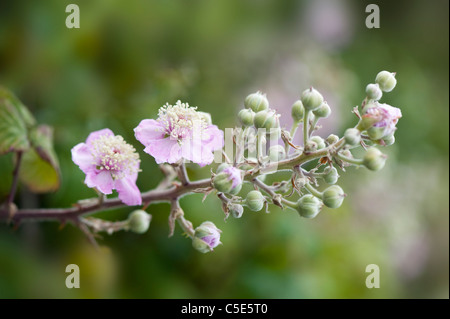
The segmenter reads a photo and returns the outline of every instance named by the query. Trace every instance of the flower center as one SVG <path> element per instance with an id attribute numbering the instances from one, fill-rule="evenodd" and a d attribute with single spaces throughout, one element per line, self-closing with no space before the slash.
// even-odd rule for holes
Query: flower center
<path id="1" fill-rule="evenodd" d="M 124 141 L 123 137 L 119 135 L 113 136 L 109 136 L 103 135 L 96 139 L 92 143 L 92 155 L 94 159 L 94 164 L 97 165 L 97 169 L 102 170 L 110 171 L 113 179 L 120 179 L 127 175 L 131 175 L 139 171 L 138 165 L 140 162 L 139 156 L 134 147 Z"/>
<path id="2" fill-rule="evenodd" d="M 188 103 L 182 103 L 181 101 L 177 101 L 175 105 L 171 105 L 167 103 L 159 109 L 158 120 L 164 127 L 166 134 L 180 142 L 184 139 L 188 138 L 192 138 L 193 131 L 197 129 L 200 134 L 207 126 L 207 123 L 196 110 L 196 107 L 190 107 Z"/>

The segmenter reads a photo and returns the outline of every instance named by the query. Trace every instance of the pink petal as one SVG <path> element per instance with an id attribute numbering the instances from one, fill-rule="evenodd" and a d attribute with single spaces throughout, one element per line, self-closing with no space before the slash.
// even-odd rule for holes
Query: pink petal
<path id="1" fill-rule="evenodd" d="M 114 181 L 112 177 L 110 172 L 106 171 L 95 172 L 93 171 L 91 172 L 86 174 L 86 177 L 85 182 L 87 186 L 91 188 L 96 187 L 101 193 L 106 194 L 111 194 L 114 187 Z"/>
<path id="2" fill-rule="evenodd" d="M 136 139 L 141 142 L 144 146 L 148 146 L 150 141 L 155 140 L 159 140 L 164 138 L 164 128 L 158 121 L 151 119 L 146 119 L 141 121 L 139 125 L 134 129 Z"/>
<path id="3" fill-rule="evenodd" d="M 141 194 L 134 180 L 128 177 L 116 180 L 116 189 L 119 195 L 119 199 L 124 203 L 130 206 L 138 205 L 142 205 L 142 199 Z"/>
<path id="4" fill-rule="evenodd" d="M 88 145 L 84 143 L 79 143 L 79 144 L 72 148 L 71 152 L 72 154 L 72 159 L 75 164 L 78 165 L 81 170 L 86 174 L 90 171 L 95 170 L 94 158 L 93 157 L 91 153 L 91 151 Z"/>
<path id="5" fill-rule="evenodd" d="M 224 144 L 224 135 L 223 131 L 219 129 L 216 125 L 209 125 L 203 132 L 202 141 L 203 139 L 203 144 L 210 148 L 212 152 L 213 151 L 223 148 Z"/>
<path id="6" fill-rule="evenodd" d="M 181 149 L 177 141 L 170 138 L 164 138 L 162 139 L 149 141 L 147 146 L 143 151 L 154 157 L 157 164 L 168 162 L 166 163 L 174 163 L 178 162 L 181 158 Z"/>
<path id="7" fill-rule="evenodd" d="M 86 141 L 87 146 L 91 146 L 93 141 L 97 139 L 101 136 L 113 136 L 114 134 L 110 129 L 107 128 L 100 130 L 90 133 Z"/>
<path id="8" fill-rule="evenodd" d="M 209 147 L 205 147 L 200 139 L 193 138 L 189 139 L 183 140 L 183 143 L 181 147 L 181 154 L 184 159 L 191 161 L 198 164 L 202 167 L 206 165 L 211 164 L 214 159 L 214 156 Z"/>

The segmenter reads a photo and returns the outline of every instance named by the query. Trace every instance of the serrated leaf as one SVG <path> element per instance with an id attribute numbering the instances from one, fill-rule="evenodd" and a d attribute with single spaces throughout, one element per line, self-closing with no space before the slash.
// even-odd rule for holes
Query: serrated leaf
<path id="1" fill-rule="evenodd" d="M 58 159 L 53 149 L 53 131 L 51 127 L 45 125 L 41 125 L 32 129 L 29 134 L 32 147 L 23 154 L 19 175 L 21 180 L 32 192 L 39 193 L 55 191 L 60 187 L 60 172 Z"/>
<path id="2" fill-rule="evenodd" d="M 25 151 L 29 149 L 30 145 L 28 138 L 28 129 L 35 124 L 35 120 L 32 115 L 24 105 L 10 92 L 4 88 L 0 86 L 0 155 L 14 151 Z"/>

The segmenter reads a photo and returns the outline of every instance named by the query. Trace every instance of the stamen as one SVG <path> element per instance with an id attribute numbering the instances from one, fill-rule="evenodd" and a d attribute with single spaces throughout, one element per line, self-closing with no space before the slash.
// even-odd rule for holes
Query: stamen
<path id="1" fill-rule="evenodd" d="M 124 141 L 123 137 L 119 135 L 111 136 L 102 135 L 92 142 L 93 149 L 92 150 L 92 155 L 94 159 L 94 163 L 99 170 L 105 170 L 109 171 L 114 179 L 121 179 L 126 175 L 130 175 L 138 172 L 140 170 L 137 168 L 140 161 L 139 156 L 134 147 Z"/>
<path id="2" fill-rule="evenodd" d="M 207 126 L 206 121 L 196 112 L 197 107 L 192 107 L 187 103 L 183 103 L 178 100 L 174 106 L 167 103 L 159 109 L 159 116 L 158 120 L 164 127 L 165 133 L 175 139 L 181 144 L 184 138 L 192 139 L 193 131 L 197 130 L 201 133 Z"/>

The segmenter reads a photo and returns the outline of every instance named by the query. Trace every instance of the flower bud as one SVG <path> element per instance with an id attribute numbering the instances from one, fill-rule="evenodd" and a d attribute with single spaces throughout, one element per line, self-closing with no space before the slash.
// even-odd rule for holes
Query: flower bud
<path id="1" fill-rule="evenodd" d="M 202 119 L 207 123 L 205 124 L 211 125 L 212 123 L 211 114 L 206 112 L 197 111 L 197 114 L 201 116 L 199 117 Z"/>
<path id="2" fill-rule="evenodd" d="M 334 184 L 338 181 L 339 175 L 336 168 L 328 166 L 328 167 L 325 168 L 323 172 L 324 173 L 323 177 L 324 181 L 328 184 Z"/>
<path id="3" fill-rule="evenodd" d="M 395 138 L 394 134 L 390 134 L 390 135 L 383 137 L 383 140 L 385 144 L 385 146 L 387 146 L 391 145 L 395 143 Z"/>
<path id="4" fill-rule="evenodd" d="M 262 192 L 260 192 L 256 190 L 251 190 L 247 195 L 246 200 L 246 204 L 249 209 L 256 212 L 256 211 L 260 211 L 263 207 L 264 205 L 265 199 L 261 193 Z"/>
<path id="5" fill-rule="evenodd" d="M 393 73 L 386 71 L 382 71 L 377 74 L 375 81 L 379 86 L 381 90 L 385 92 L 389 92 L 393 90 L 395 88 L 397 81 L 395 77 L 395 73 Z"/>
<path id="6" fill-rule="evenodd" d="M 312 142 L 311 140 L 307 142 L 304 147 L 304 151 L 308 153 L 313 152 L 317 150 L 317 143 L 313 141 Z"/>
<path id="7" fill-rule="evenodd" d="M 203 253 L 206 253 L 211 251 L 220 244 L 220 231 L 212 222 L 206 221 L 196 228 L 194 235 L 192 239 L 192 244 L 195 249 Z"/>
<path id="8" fill-rule="evenodd" d="M 322 196 L 322 200 L 325 205 L 326 206 L 330 208 L 337 208 L 341 206 L 345 196 L 345 194 L 340 186 L 336 185 L 334 185 L 329 187 L 323 192 Z"/>
<path id="9" fill-rule="evenodd" d="M 314 218 L 320 211 L 322 206 L 322 202 L 316 197 L 311 194 L 306 194 L 301 197 L 298 201 L 296 205 L 296 208 L 299 213 L 302 217 L 309 218 Z"/>
<path id="10" fill-rule="evenodd" d="M 270 110 L 272 111 L 261 111 L 257 113 L 254 117 L 254 124 L 256 128 L 265 128 L 267 131 L 267 133 L 270 133 L 270 129 L 273 128 L 277 128 L 278 126 L 278 121 L 274 111 Z"/>
<path id="11" fill-rule="evenodd" d="M 274 145 L 269 148 L 268 154 L 270 161 L 275 162 L 277 162 L 284 159 L 286 156 L 286 152 L 284 147 L 280 145 Z"/>
<path id="12" fill-rule="evenodd" d="M 383 127 L 379 127 L 373 126 L 367 130 L 367 133 L 370 139 L 374 141 L 381 139 L 384 136 L 385 132 L 385 128 Z"/>
<path id="13" fill-rule="evenodd" d="M 212 180 L 214 188 L 223 193 L 236 194 L 240 191 L 242 186 L 242 182 L 241 171 L 237 168 L 230 166 L 222 169 L 220 173 L 214 176 Z"/>
<path id="14" fill-rule="evenodd" d="M 253 121 L 255 113 L 250 109 L 242 109 L 238 114 L 238 118 L 241 124 L 246 127 L 251 126 L 253 125 Z"/>
<path id="15" fill-rule="evenodd" d="M 326 147 L 324 139 L 319 136 L 314 136 L 312 137 L 311 137 L 310 141 L 315 142 L 317 145 L 317 150 L 318 150 L 322 149 Z"/>
<path id="16" fill-rule="evenodd" d="M 308 89 L 302 92 L 301 96 L 301 100 L 306 111 L 312 111 L 320 107 L 320 106 L 323 102 L 323 97 L 318 91 L 311 87 L 311 88 Z"/>
<path id="17" fill-rule="evenodd" d="M 320 117 L 324 118 L 328 117 L 331 113 L 331 109 L 327 102 L 325 100 L 318 108 L 313 111 L 313 112 L 316 117 Z"/>
<path id="18" fill-rule="evenodd" d="M 368 99 L 376 101 L 380 100 L 382 96 L 382 91 L 377 83 L 373 84 L 368 84 L 366 88 L 366 94 Z"/>
<path id="19" fill-rule="evenodd" d="M 225 169 L 232 166 L 231 164 L 225 163 L 221 163 L 216 170 L 216 174 L 219 174 L 220 173 Z"/>
<path id="20" fill-rule="evenodd" d="M 266 95 L 258 91 L 258 92 L 248 95 L 245 99 L 244 104 L 246 108 L 251 109 L 255 112 L 258 112 L 263 110 L 267 110 L 269 107 L 269 103 L 266 97 Z"/>
<path id="21" fill-rule="evenodd" d="M 363 158 L 363 165 L 367 167 L 369 169 L 375 171 L 377 171 L 383 168 L 385 164 L 386 158 L 387 156 L 380 151 L 380 150 L 375 147 L 370 147 L 367 151 Z"/>
<path id="22" fill-rule="evenodd" d="M 142 234 L 146 232 L 148 230 L 151 220 L 151 215 L 150 215 L 146 212 L 142 210 L 134 210 L 129 216 L 127 220 L 128 228 L 131 231 L 138 234 Z"/>
<path id="23" fill-rule="evenodd" d="M 241 218 L 243 214 L 243 211 L 244 209 L 242 205 L 233 203 L 229 205 L 229 211 L 234 218 Z"/>
<path id="24" fill-rule="evenodd" d="M 336 143 L 339 139 L 339 137 L 338 136 L 334 134 L 330 134 L 326 139 L 326 143 L 329 145 Z"/>
<path id="25" fill-rule="evenodd" d="M 354 128 L 350 128 L 346 130 L 344 136 L 346 144 L 353 146 L 359 144 L 361 140 L 361 133 L 358 129 Z"/>
<path id="26" fill-rule="evenodd" d="M 301 100 L 297 100 L 292 106 L 291 113 L 292 119 L 293 117 L 294 122 L 300 122 L 303 120 L 304 112 L 305 111 L 304 108 L 303 104 Z"/>

